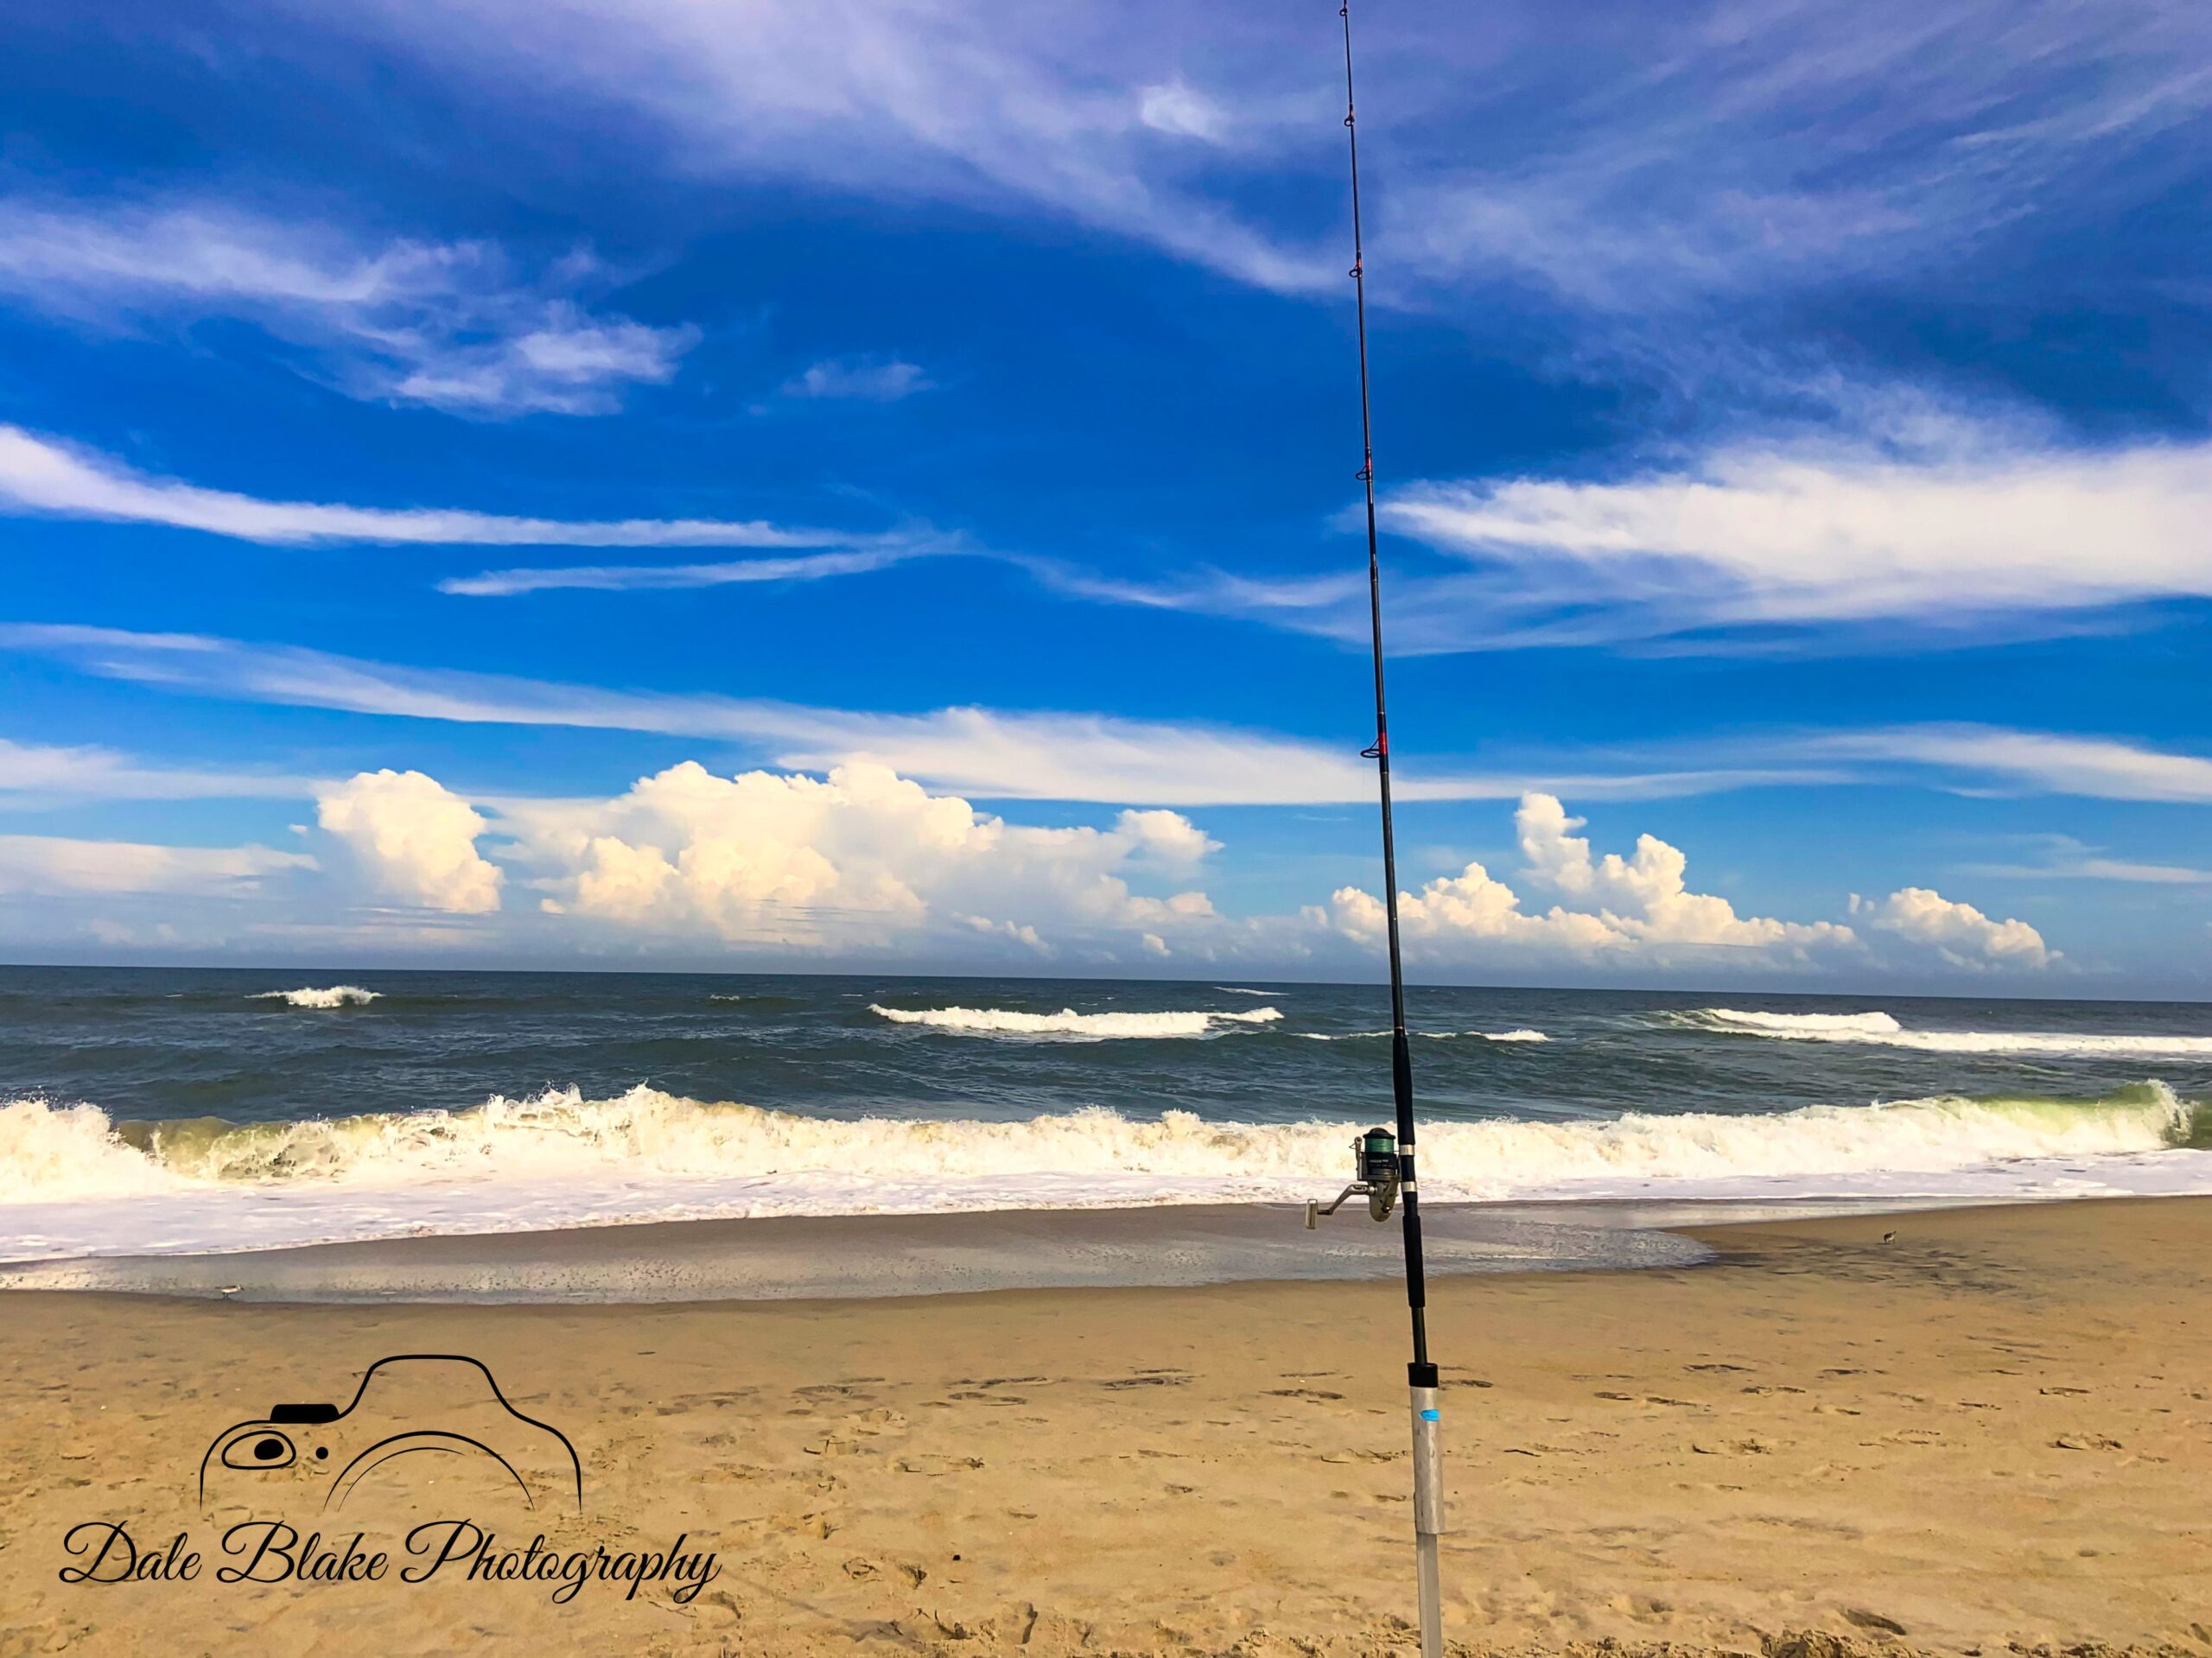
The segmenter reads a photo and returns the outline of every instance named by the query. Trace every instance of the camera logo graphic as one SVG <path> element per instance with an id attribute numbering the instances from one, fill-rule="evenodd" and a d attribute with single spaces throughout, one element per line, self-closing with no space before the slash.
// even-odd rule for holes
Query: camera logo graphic
<path id="1" fill-rule="evenodd" d="M 253 1502 L 277 1496 L 315 1498 L 325 1513 L 339 1512 L 350 1503 L 404 1502 L 437 1485 L 444 1497 L 461 1494 L 537 1511 L 582 1511 L 582 1470 L 574 1445 L 561 1431 L 515 1408 L 486 1365 L 472 1356 L 442 1354 L 400 1354 L 380 1358 L 367 1368 L 350 1404 L 278 1403 L 263 1418 L 234 1425 L 218 1434 L 201 1461 L 199 1483 L 201 1509 L 226 1501 Z"/>

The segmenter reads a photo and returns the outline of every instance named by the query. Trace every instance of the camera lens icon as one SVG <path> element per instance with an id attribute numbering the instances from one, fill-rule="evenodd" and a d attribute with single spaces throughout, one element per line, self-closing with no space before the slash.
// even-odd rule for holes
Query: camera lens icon
<path id="1" fill-rule="evenodd" d="M 236 1469 L 276 1470 L 289 1466 L 298 1460 L 298 1450 L 293 1440 L 284 1434 L 251 1427 L 220 1445 L 220 1459 L 223 1465 Z"/>

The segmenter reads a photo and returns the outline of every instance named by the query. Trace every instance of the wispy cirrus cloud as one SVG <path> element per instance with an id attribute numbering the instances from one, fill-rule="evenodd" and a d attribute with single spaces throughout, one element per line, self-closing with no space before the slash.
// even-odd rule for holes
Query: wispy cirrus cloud
<path id="1" fill-rule="evenodd" d="M 576 589 L 607 592 L 671 590 L 787 581 L 805 581 L 874 572 L 912 558 L 959 550 L 954 546 L 935 546 L 918 542 L 862 549 L 681 565 L 607 565 L 512 569 L 442 580 L 436 585 L 441 592 L 464 596 L 505 597 L 551 590 Z"/>
<path id="2" fill-rule="evenodd" d="M 320 377 L 352 396 L 493 418 L 538 412 L 588 416 L 614 410 L 629 388 L 667 383 L 699 335 L 690 326 L 657 327 L 592 309 L 588 297 L 607 275 L 591 256 L 574 253 L 532 274 L 490 242 L 370 241 L 324 224 L 281 219 L 226 205 L 17 200 L 0 205 L 0 297 L 98 326 L 181 325 L 211 317 L 239 318 L 308 356 Z"/>
<path id="3" fill-rule="evenodd" d="M 1904 765 L 1957 772 L 1985 787 L 2020 791 L 2058 793 L 2115 800 L 2188 804 L 2212 804 L 2212 758 L 2111 738 L 1965 724 L 1932 724 L 1892 727 L 1850 733 L 1808 734 L 1789 747 L 1814 759 Z"/>
<path id="4" fill-rule="evenodd" d="M 1513 6 L 1492 24 L 1479 95 L 1459 112 L 1423 107 L 1430 120 L 1478 122 L 1489 143 L 1475 148 L 1456 124 L 1422 144 L 1410 180 L 1382 204 L 1383 270 L 1406 260 L 1431 288 L 1504 271 L 1572 306 L 1616 314 L 1650 314 L 1722 298 L 1756 304 L 1810 289 L 1864 289 L 1949 270 L 1996 245 L 2031 245 L 2205 173 L 2202 138 L 2212 105 L 2212 22 L 2199 9 L 2138 0 L 2088 7 L 2066 0 L 1967 0 L 1938 8 L 1880 0 L 1838 12 L 1790 0 L 1727 0 L 1679 8 L 1600 6 L 1564 39 L 1533 5 Z M 1452 66 L 1388 65 L 1415 95 L 1437 99 Z"/>
<path id="5" fill-rule="evenodd" d="M 105 457 L 16 428 L 0 424 L 0 509 L 174 526 L 272 545 L 334 543 L 510 546 L 823 548 L 890 540 L 836 530 L 785 527 L 760 520 L 639 519 L 600 522 L 559 520 L 434 508 L 382 508 L 274 500 L 143 475 Z"/>
<path id="6" fill-rule="evenodd" d="M 2169 886 L 2212 886 L 2212 869 L 2114 857 L 2103 848 L 2088 845 L 2069 835 L 2053 835 L 2024 837 L 2037 855 L 2032 861 L 1973 863 L 1958 866 L 1960 873 L 1980 877 L 2032 881 L 2054 879 Z"/>
<path id="7" fill-rule="evenodd" d="M 983 797 L 1193 804 L 1315 804 L 1371 799 L 1371 768 L 1338 748 L 1261 731 L 1087 714 L 948 708 L 921 715 L 871 713 L 702 694 L 642 691 L 373 662 L 297 647 L 74 625 L 0 623 L 0 647 L 57 657 L 94 675 L 195 695 L 452 722 L 616 729 L 713 739 L 754 746 L 781 765 L 821 769 L 854 759 L 879 759 L 909 775 Z M 2117 738 L 1981 726 L 1931 724 L 1717 737 L 1705 742 L 1589 748 L 1566 760 L 1497 771 L 1426 770 L 1412 755 L 1393 767 L 1402 798 L 1481 800 L 1566 790 L 1588 799 L 1650 799 L 1761 787 L 1910 780 L 1937 787 L 2189 804 L 2212 802 L 2212 759 Z"/>
<path id="8" fill-rule="evenodd" d="M 313 855 L 276 851 L 257 845 L 222 848 L 193 848 L 53 836 L 0 835 L 0 893 L 40 895 L 160 893 L 204 896 L 236 896 L 254 893 L 268 878 L 290 871 L 312 871 L 319 867 Z"/>
<path id="9" fill-rule="evenodd" d="M 156 801 L 237 798 L 298 798 L 308 792 L 313 785 L 303 778 L 267 772 L 149 764 L 102 746 L 64 746 L 20 742 L 0 736 L 0 809 L 48 806 L 54 804 L 102 800 Z"/>
<path id="10" fill-rule="evenodd" d="M 677 0 L 584 0 L 554 12 L 493 0 L 443 7 L 373 0 L 352 7 L 349 22 L 478 87 L 529 86 L 534 100 L 557 94 L 577 119 L 604 111 L 657 124 L 687 174 L 804 183 L 892 200 L 938 202 L 1027 216 L 1042 209 L 1053 216 L 1150 244 L 1244 282 L 1281 291 L 1338 291 L 1342 279 L 1332 198 L 1326 247 L 1317 251 L 1298 228 L 1262 225 L 1238 209 L 1224 182 L 1266 168 L 1294 118 L 1328 137 L 1335 104 L 1326 58 L 1280 50 L 1291 31 L 1267 16 L 1208 15 L 1215 28 L 1193 29 L 1193 14 L 1157 3 L 1108 12 L 1065 8 L 835 0 L 805 10 L 700 8 Z M 1323 146 L 1319 159 L 1333 174 L 1334 146 Z"/>
<path id="11" fill-rule="evenodd" d="M 2062 631 L 2088 613 L 2150 600 L 2212 596 L 2212 443 L 2153 443 L 2101 450 L 2071 449 L 1963 429 L 1917 453 L 1838 443 L 1735 447 L 1685 466 L 1603 482 L 1531 477 L 1476 483 L 1427 483 L 1394 492 L 1382 509 L 1391 529 L 1470 562 L 1467 576 L 1438 578 L 1425 613 L 1460 646 L 1662 639 L 1704 630 L 1831 629 L 1881 622 L 1910 625 L 1919 637 L 1975 638 L 1989 626 Z"/>
<path id="12" fill-rule="evenodd" d="M 781 390 L 785 397 L 810 400 L 836 400 L 890 403 L 934 389 L 935 383 L 920 365 L 895 358 L 856 357 L 826 359 L 815 363 L 786 383 Z"/>
<path id="13" fill-rule="evenodd" d="M 878 760 L 906 775 L 986 798 L 1092 801 L 1154 805 L 1334 804 L 1373 798 L 1373 769 L 1344 747 L 1206 723 L 1136 720 L 1096 714 L 948 708 L 918 715 L 844 710 L 708 695 L 639 691 L 378 663 L 295 647 L 72 626 L 0 623 L 0 646 L 57 657 L 95 675 L 192 695 L 454 722 L 628 730 L 716 740 L 746 746 L 782 765 L 821 771 L 853 760 Z M 1529 767 L 1507 773 L 1400 768 L 1396 791 L 1404 800 L 1512 798 L 1548 783 L 1594 799 L 1662 797 L 1777 783 L 1839 780 L 1840 772 L 1783 760 L 1772 764 Z"/>
<path id="14" fill-rule="evenodd" d="M 2212 26 L 2198 9 L 2150 0 L 1967 0 L 1936 10 L 1894 0 L 1827 12 L 1798 0 L 1723 0 L 1661 9 L 1617 1 L 1585 9 L 1567 35 L 1543 7 L 1522 0 L 1486 10 L 1481 30 L 1440 29 L 1432 16 L 1376 8 L 1359 19 L 1366 127 L 1391 184 L 1376 193 L 1372 261 L 1382 295 L 1427 306 L 1517 285 L 1581 309 L 1618 314 L 1920 276 L 2007 238 L 2031 240 L 2203 174 L 2202 129 L 2212 100 Z M 1241 280 L 1282 291 L 1331 293 L 1340 281 L 1339 81 L 1329 19 L 1265 8 L 1173 8 L 1155 1 L 1098 12 L 1012 4 L 837 3 L 798 14 L 702 8 L 678 0 L 582 0 L 553 14 L 505 0 L 356 0 L 356 24 L 478 87 L 556 87 L 577 111 L 641 115 L 677 137 L 687 170 L 1065 219 L 1138 240 Z"/>

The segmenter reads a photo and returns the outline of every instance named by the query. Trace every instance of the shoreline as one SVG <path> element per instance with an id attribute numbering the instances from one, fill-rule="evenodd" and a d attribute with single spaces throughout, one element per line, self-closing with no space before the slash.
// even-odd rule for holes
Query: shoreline
<path id="1" fill-rule="evenodd" d="M 1398 1217 L 1379 1226 L 1352 1204 L 1308 1232 L 1297 1204 L 1258 1204 L 963 1211 L 918 1215 L 798 1216 L 634 1223 L 521 1231 L 430 1235 L 223 1252 L 0 1261 L 0 1292 L 110 1292 L 219 1298 L 251 1302 L 500 1305 L 878 1299 L 1011 1290 L 1162 1287 L 1264 1282 L 1396 1280 L 1403 1274 Z M 1424 1204 L 1422 1211 L 1427 1270 L 1433 1276 L 1688 1267 L 1710 1257 L 1696 1230 L 1761 1221 L 1909 1212 L 1966 1205 L 1967 1199 L 1695 1199 Z"/>
<path id="2" fill-rule="evenodd" d="M 482 1646 L 702 1654 L 1367 1658 L 1410 1650 L 1402 1299 L 1395 1282 L 1343 1281 L 944 1294 L 887 1299 L 507 1305 L 251 1304 L 134 1293 L 8 1293 L 0 1443 L 0 1655 L 59 1650 L 388 1654 Z M 2176 1197 L 1955 1209 L 1690 1228 L 1702 1266 L 1450 1275 L 1430 1284 L 1431 1336 L 1444 1368 L 1448 1517 L 1444 1553 L 1446 1635 L 1457 1654 L 1973 1655 L 2094 1645 L 2173 1655 L 2212 1650 L 2212 1528 L 2202 1500 L 2212 1466 L 2212 1198 Z M 663 1585 L 630 1599 L 596 1589 L 561 1605 L 537 1583 L 67 1585 L 55 1577 L 68 1528 L 97 1519 L 215 1553 L 225 1526 L 269 1512 L 325 1532 L 297 1473 L 200 1513 L 191 1479 L 211 1436 L 284 1400 L 343 1399 L 377 1358 L 399 1353 L 467 1353 L 492 1368 L 520 1410 L 571 1435 L 588 1485 L 584 1514 L 501 1526 L 502 1547 L 706 1550 L 718 1579 L 680 1604 Z M 409 1526 L 451 1511 L 434 1490 L 365 1534 L 397 1553 Z"/>

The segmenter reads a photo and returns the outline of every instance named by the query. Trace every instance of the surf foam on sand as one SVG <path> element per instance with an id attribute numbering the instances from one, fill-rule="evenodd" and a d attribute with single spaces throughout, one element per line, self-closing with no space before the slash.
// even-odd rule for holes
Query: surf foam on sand
<path id="1" fill-rule="evenodd" d="M 0 1259 L 228 1250 L 416 1232 L 489 1233 L 658 1219 L 1096 1207 L 1206 1202 L 1294 1202 L 1340 1186 L 1351 1123 L 1209 1122 L 1182 1110 L 1142 1119 L 1102 1109 L 1000 1121 L 812 1118 L 737 1104 L 709 1104 L 639 1086 L 613 1098 L 586 1099 L 573 1089 L 471 1108 L 241 1126 L 210 1119 L 118 1125 L 96 1107 L 22 1098 L 0 1107 Z M 2155 1083 L 2096 1099 L 1944 1097 L 1764 1115 L 1628 1113 L 1610 1121 L 1432 1121 L 1422 1124 L 1423 1193 L 1438 1201 L 1714 1197 L 2108 1195 L 2128 1191 L 2212 1191 L 2212 1152 L 2190 1149 L 2197 1109 Z"/>

